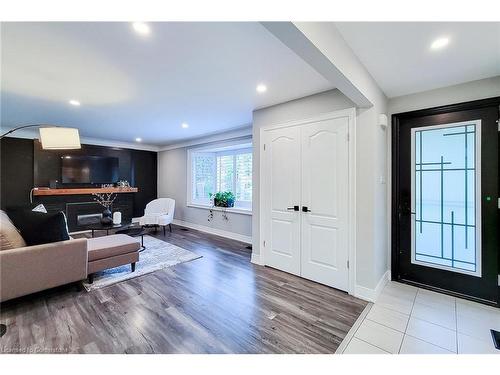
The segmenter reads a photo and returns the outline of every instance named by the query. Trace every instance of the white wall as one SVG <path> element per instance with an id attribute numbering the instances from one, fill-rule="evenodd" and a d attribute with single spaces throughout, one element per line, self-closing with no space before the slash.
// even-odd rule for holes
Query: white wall
<path id="1" fill-rule="evenodd" d="M 445 105 L 476 100 L 492 97 L 500 96 L 500 76 L 484 79 L 422 92 L 398 97 L 390 98 L 388 104 L 388 109 L 389 115 L 415 110 L 435 107 Z"/>
<path id="2" fill-rule="evenodd" d="M 333 22 L 294 22 L 294 24 L 316 47 L 332 64 L 349 83 L 352 88 L 345 87 L 343 93 L 350 97 L 347 93 L 351 94 L 354 89 L 364 96 L 365 100 L 359 102 L 358 107 L 371 108 L 370 103 L 374 106 L 381 100 L 385 102 L 386 98 L 376 82 L 368 71 L 348 45 Z"/>
<path id="3" fill-rule="evenodd" d="M 207 219 L 209 213 L 208 209 L 192 207 L 187 207 L 187 153 L 188 147 L 183 147 L 170 150 L 158 152 L 158 197 L 169 197 L 176 200 L 176 208 L 174 218 L 182 221 L 200 230 L 199 226 L 209 227 L 217 234 L 224 234 L 222 231 L 226 232 L 234 238 L 249 241 L 252 234 L 252 216 L 247 214 L 232 213 L 228 213 L 229 219 L 228 221 L 223 220 L 220 212 L 214 210 L 214 218 L 210 223 Z"/>
<path id="4" fill-rule="evenodd" d="M 393 114 L 459 103 L 500 96 L 500 76 L 484 79 L 422 92 L 398 97 L 390 98 L 388 102 L 388 116 L 390 121 Z M 391 163 L 392 158 L 391 155 L 392 149 L 391 140 L 392 134 L 390 125 L 387 132 L 387 167 L 388 173 L 387 196 L 387 211 L 390 219 L 391 205 L 391 176 L 392 172 Z M 389 240 L 387 245 L 388 259 L 388 266 L 390 270 L 391 243 Z M 391 225 L 387 226 L 387 238 L 391 239 Z"/>
<path id="5" fill-rule="evenodd" d="M 384 94 L 380 93 L 371 97 L 373 107 L 366 109 L 358 109 L 356 138 L 357 178 L 357 193 L 356 197 L 357 213 L 356 260 L 357 269 L 356 274 L 357 295 L 372 300 L 376 298 L 385 280 L 384 277 L 389 269 L 386 249 L 388 245 L 387 228 L 389 224 L 387 209 L 387 163 L 386 159 L 387 151 L 386 132 L 378 125 L 378 115 L 387 113 L 387 101 Z"/>
<path id="6" fill-rule="evenodd" d="M 385 133 L 378 124 L 378 116 L 387 112 L 387 98 L 373 78 L 351 49 L 333 23 L 325 22 L 295 22 L 294 24 L 332 65 L 332 72 L 327 76 L 341 83 L 343 92 L 352 99 L 358 98 L 356 147 L 357 187 L 356 202 L 357 206 L 356 265 L 356 295 L 372 300 L 376 298 L 388 274 L 388 260 L 386 251 L 388 244 L 387 229 L 388 225 L 386 184 L 387 174 L 386 156 L 388 147 Z M 328 71 L 322 62 L 323 71 Z"/>

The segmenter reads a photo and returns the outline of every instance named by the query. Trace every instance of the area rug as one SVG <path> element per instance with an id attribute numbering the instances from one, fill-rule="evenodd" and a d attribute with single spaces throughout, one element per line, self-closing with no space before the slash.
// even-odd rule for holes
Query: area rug
<path id="1" fill-rule="evenodd" d="M 86 280 L 82 282 L 84 288 L 88 291 L 99 289 L 119 282 L 137 277 L 179 264 L 201 258 L 201 256 L 182 248 L 167 242 L 155 238 L 151 236 L 144 235 L 144 245 L 146 249 L 140 253 L 139 260 L 136 264 L 136 268 L 135 272 L 131 272 L 131 268 L 130 264 L 102 271 L 95 274 L 93 283 L 89 284 Z"/>

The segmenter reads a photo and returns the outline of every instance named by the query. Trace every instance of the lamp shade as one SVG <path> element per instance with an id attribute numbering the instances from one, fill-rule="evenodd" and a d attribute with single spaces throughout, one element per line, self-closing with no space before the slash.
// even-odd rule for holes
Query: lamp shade
<path id="1" fill-rule="evenodd" d="M 79 133 L 78 129 L 74 128 L 58 127 L 41 127 L 39 130 L 41 144 L 43 149 L 51 150 L 66 149 L 80 149 L 81 147 Z"/>

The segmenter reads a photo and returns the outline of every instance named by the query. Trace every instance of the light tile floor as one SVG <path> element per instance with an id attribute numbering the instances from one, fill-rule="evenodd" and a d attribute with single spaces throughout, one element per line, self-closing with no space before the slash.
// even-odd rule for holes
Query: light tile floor
<path id="1" fill-rule="evenodd" d="M 346 337 L 340 348 L 340 352 L 348 354 L 451 354 L 455 353 L 464 354 L 500 354 L 500 350 L 495 349 L 491 336 L 490 329 L 500 330 L 500 309 L 491 307 L 395 282 L 389 282 L 384 289 L 375 304 L 371 304 L 370 310 Z"/>

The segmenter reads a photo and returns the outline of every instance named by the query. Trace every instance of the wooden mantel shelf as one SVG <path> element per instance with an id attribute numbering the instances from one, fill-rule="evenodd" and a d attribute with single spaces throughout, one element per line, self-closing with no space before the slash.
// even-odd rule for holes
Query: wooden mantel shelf
<path id="1" fill-rule="evenodd" d="M 39 188 L 34 190 L 33 193 L 34 196 L 43 196 L 66 195 L 81 195 L 99 193 L 133 193 L 138 192 L 138 188 L 134 187 L 106 187 L 104 188 L 65 188 L 59 189 Z"/>

